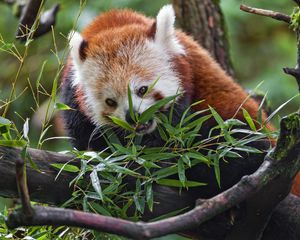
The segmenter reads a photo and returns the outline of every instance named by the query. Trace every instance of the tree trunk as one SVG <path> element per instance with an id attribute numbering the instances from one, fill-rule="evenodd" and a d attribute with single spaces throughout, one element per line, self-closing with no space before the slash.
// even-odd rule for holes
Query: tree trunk
<path id="1" fill-rule="evenodd" d="M 234 76 L 234 71 L 230 60 L 229 51 L 229 47 L 223 15 L 219 5 L 219 1 L 215 0 L 172 0 L 173 4 L 177 17 L 177 22 L 182 29 L 186 32 L 194 37 L 201 45 L 207 49 L 229 75 Z"/>

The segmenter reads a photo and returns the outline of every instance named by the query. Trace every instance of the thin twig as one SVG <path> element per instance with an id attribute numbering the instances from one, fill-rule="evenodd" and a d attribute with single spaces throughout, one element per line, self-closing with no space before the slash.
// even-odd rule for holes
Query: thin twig
<path id="1" fill-rule="evenodd" d="M 241 6 L 240 4 L 240 9 L 243 11 L 250 13 L 256 14 L 262 16 L 270 17 L 277 20 L 287 22 L 285 23 L 290 23 L 291 21 L 291 17 L 287 15 L 282 13 L 269 10 L 262 9 L 256 8 L 255 8 L 248 6 L 242 4 Z"/>
<path id="2" fill-rule="evenodd" d="M 27 185 L 26 174 L 26 168 L 23 160 L 19 159 L 16 163 L 16 178 L 18 189 L 18 190 L 22 205 L 22 212 L 26 217 L 30 217 L 33 215 L 33 211 L 30 203 L 30 199 Z"/>
<path id="3" fill-rule="evenodd" d="M 28 38 L 28 34 L 30 34 L 31 29 L 37 19 L 36 19 L 38 16 L 40 11 L 44 4 L 45 0 L 30 0 L 27 5 L 25 5 L 23 11 L 22 9 L 22 14 L 19 25 L 18 30 L 16 34 L 16 38 L 22 41 L 24 41 Z M 43 35 L 48 32 L 51 31 L 51 27 L 55 25 L 56 17 L 57 14 L 59 10 L 60 6 L 59 4 L 56 4 L 51 7 L 53 8 L 41 13 L 40 17 L 38 20 L 37 28 L 35 30 L 32 37 L 36 38 Z"/>
<path id="4" fill-rule="evenodd" d="M 21 40 L 22 41 L 26 40 L 27 38 L 28 33 L 36 20 L 36 18 L 40 9 L 44 3 L 44 0 L 30 0 L 25 7 L 25 8 L 22 12 L 24 13 L 22 13 L 18 29 L 16 34 L 16 38 Z"/>

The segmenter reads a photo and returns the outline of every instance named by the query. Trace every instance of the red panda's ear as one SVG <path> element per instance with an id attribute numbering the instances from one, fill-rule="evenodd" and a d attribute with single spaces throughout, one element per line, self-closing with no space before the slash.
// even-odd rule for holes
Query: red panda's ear
<path id="1" fill-rule="evenodd" d="M 155 32 L 154 41 L 158 44 L 165 50 L 172 55 L 180 54 L 184 54 L 185 52 L 183 47 L 179 42 L 176 36 L 175 27 L 174 25 L 175 21 L 175 13 L 173 8 L 172 5 L 167 5 L 163 7 L 162 7 L 157 16 L 155 25 L 151 26 L 155 28 Z M 154 32 L 154 29 L 151 30 Z"/>
<path id="2" fill-rule="evenodd" d="M 83 63 L 87 56 L 86 52 L 88 45 L 87 41 L 85 41 L 82 37 L 80 33 L 73 31 L 69 34 L 69 42 L 71 54 L 71 56 L 74 62 L 77 66 Z"/>

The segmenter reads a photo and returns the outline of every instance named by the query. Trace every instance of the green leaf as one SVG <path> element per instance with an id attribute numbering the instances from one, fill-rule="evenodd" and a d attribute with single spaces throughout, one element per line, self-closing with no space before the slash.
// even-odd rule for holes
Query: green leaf
<path id="1" fill-rule="evenodd" d="M 51 166 L 55 167 L 55 168 L 69 172 L 71 172 L 75 173 L 80 171 L 80 170 L 77 166 L 68 164 L 62 164 L 56 163 L 58 164 L 51 164 Z"/>
<path id="2" fill-rule="evenodd" d="M 227 126 L 228 124 L 228 127 L 237 126 L 243 126 L 247 125 L 243 122 L 237 119 L 229 119 L 224 122 Z"/>
<path id="3" fill-rule="evenodd" d="M 95 170 L 93 170 L 90 175 L 91 182 L 94 189 L 99 196 L 102 201 L 103 201 L 103 197 L 102 190 L 99 178 L 98 177 L 97 171 Z"/>
<path id="4" fill-rule="evenodd" d="M 140 174 L 129 169 L 128 168 L 115 165 L 114 167 L 113 165 L 114 171 L 116 171 L 120 173 L 126 174 L 132 176 L 136 176 L 140 175 Z"/>
<path id="5" fill-rule="evenodd" d="M 181 157 L 178 161 L 178 175 L 179 179 L 183 186 L 187 186 L 185 185 L 186 181 L 185 170 L 184 163 Z"/>
<path id="6" fill-rule="evenodd" d="M 182 124 L 184 124 L 195 118 L 197 119 L 199 118 L 196 118 L 197 116 L 204 113 L 209 111 L 209 109 L 205 109 L 205 110 L 195 112 L 189 115 L 183 120 Z"/>
<path id="7" fill-rule="evenodd" d="M 130 124 L 125 121 L 123 121 L 123 120 L 113 116 L 109 116 L 110 119 L 117 125 L 126 130 L 133 131 L 134 131 L 134 129 Z"/>
<path id="8" fill-rule="evenodd" d="M 5 50 L 9 50 L 13 48 L 14 46 L 14 44 L 10 43 L 4 43 L 1 47 L 1 49 Z"/>
<path id="9" fill-rule="evenodd" d="M 262 113 L 265 101 L 266 101 L 266 98 L 268 93 L 266 93 L 263 98 L 259 106 L 257 116 L 257 120 L 260 125 L 262 124 Z"/>
<path id="10" fill-rule="evenodd" d="M 91 202 L 90 204 L 92 208 L 96 210 L 97 213 L 105 216 L 112 216 L 110 212 L 106 208 L 95 202 Z"/>
<path id="11" fill-rule="evenodd" d="M 123 154 L 132 155 L 131 149 L 130 148 L 126 148 L 119 144 L 112 144 L 120 154 Z"/>
<path id="12" fill-rule="evenodd" d="M 219 162 L 220 158 L 219 158 L 218 154 L 214 154 L 213 156 L 214 164 L 213 163 L 214 167 L 214 170 L 216 178 L 219 188 L 221 187 L 221 182 L 220 169 Z"/>
<path id="13" fill-rule="evenodd" d="M 134 113 L 133 104 L 131 90 L 129 84 L 128 87 L 127 91 L 128 95 L 128 97 L 129 109 L 131 118 L 135 123 L 136 121 L 136 117 Z"/>
<path id="14" fill-rule="evenodd" d="M 63 103 L 60 102 L 56 102 L 54 106 L 55 109 L 60 110 L 75 110 L 73 109 L 67 105 Z"/>
<path id="15" fill-rule="evenodd" d="M 153 118 L 154 113 L 156 112 L 162 107 L 171 101 L 175 99 L 181 94 L 177 94 L 177 95 L 167 97 L 163 99 L 158 101 L 153 105 L 144 111 L 139 118 L 139 122 L 142 123 L 146 122 L 152 118 Z"/>
<path id="16" fill-rule="evenodd" d="M 47 60 L 45 60 L 42 65 L 39 75 L 36 81 L 36 89 L 38 90 L 40 86 L 40 84 L 43 74 L 45 66 L 46 66 Z"/>
<path id="17" fill-rule="evenodd" d="M 140 211 L 138 212 L 143 213 L 144 211 L 145 203 L 145 199 L 137 196 L 138 195 L 134 195 L 133 198 L 137 211 Z"/>
<path id="18" fill-rule="evenodd" d="M 276 114 L 290 102 L 297 97 L 299 97 L 300 95 L 300 94 L 299 94 L 295 95 L 295 96 L 291 98 L 287 101 L 279 106 L 276 110 L 271 113 L 273 114 L 270 114 L 268 118 L 265 120 L 264 124 L 268 123 Z"/>
<path id="19" fill-rule="evenodd" d="M 212 114 L 219 126 L 223 129 L 225 128 L 224 120 L 222 118 L 213 108 L 209 106 L 209 108 Z"/>
<path id="20" fill-rule="evenodd" d="M 164 140 L 166 143 L 168 140 L 168 139 L 167 135 L 164 130 L 160 125 L 157 126 L 159 133 L 159 134 L 163 141 Z"/>
<path id="21" fill-rule="evenodd" d="M 189 167 L 191 167 L 191 162 L 189 156 L 186 154 L 182 155 L 182 158 L 181 158 L 185 164 Z"/>
<path id="22" fill-rule="evenodd" d="M 185 185 L 183 185 L 181 181 L 174 179 L 160 179 L 156 181 L 158 184 L 167 186 L 176 187 L 195 187 L 204 186 L 208 184 L 206 183 L 199 182 L 193 181 L 185 181 Z"/>
<path id="23" fill-rule="evenodd" d="M 262 153 L 262 151 L 260 151 L 260 150 L 253 147 L 245 146 L 237 146 L 239 147 L 234 147 L 234 150 L 246 152 L 251 153 Z"/>
<path id="24" fill-rule="evenodd" d="M 158 81 L 159 81 L 160 77 L 157 77 L 157 78 L 150 86 L 144 95 L 144 96 L 148 96 L 146 95 L 149 94 L 152 90 Z"/>
<path id="25" fill-rule="evenodd" d="M 146 199 L 149 210 L 152 212 L 153 208 L 153 194 L 152 183 L 148 182 L 145 184 L 146 192 Z"/>
<path id="26" fill-rule="evenodd" d="M 1 126 L 5 125 L 3 126 L 11 125 L 11 121 L 5 118 L 0 116 L 0 126 L 3 125 Z"/>
<path id="27" fill-rule="evenodd" d="M 250 128 L 252 131 L 256 131 L 256 127 L 252 119 L 252 118 L 246 109 L 243 108 L 242 111 L 243 111 L 243 115 L 245 119 L 250 127 Z"/>
<path id="28" fill-rule="evenodd" d="M 23 147 L 27 145 L 27 142 L 23 140 L 0 140 L 0 146 L 13 147 Z"/>
<path id="29" fill-rule="evenodd" d="M 207 157 L 200 153 L 196 152 L 188 152 L 184 154 L 193 159 L 196 159 L 206 164 L 210 164 L 210 160 Z"/>
<path id="30" fill-rule="evenodd" d="M 187 124 L 186 127 L 191 128 L 198 127 L 199 131 L 201 128 L 202 124 L 206 121 L 211 118 L 211 115 L 208 115 L 201 117 Z"/>
<path id="31" fill-rule="evenodd" d="M 158 179 L 164 178 L 177 173 L 178 171 L 178 170 L 174 165 L 172 166 L 163 168 L 159 170 L 154 172 L 153 175 L 154 176 Z"/>

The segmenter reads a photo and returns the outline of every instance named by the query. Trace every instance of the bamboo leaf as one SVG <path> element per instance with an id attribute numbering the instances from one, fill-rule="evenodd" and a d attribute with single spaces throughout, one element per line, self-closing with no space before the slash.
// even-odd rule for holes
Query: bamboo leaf
<path id="1" fill-rule="evenodd" d="M 242 111 L 243 111 L 243 115 L 249 126 L 252 131 L 256 131 L 256 127 L 252 119 L 252 118 L 246 109 L 243 108 Z"/>
<path id="2" fill-rule="evenodd" d="M 139 118 L 139 122 L 142 123 L 146 122 L 152 118 L 153 118 L 154 113 L 156 112 L 162 107 L 168 103 L 173 100 L 181 94 L 177 94 L 177 95 L 167 97 L 163 99 L 158 101 L 153 105 L 144 111 Z"/>
<path id="3" fill-rule="evenodd" d="M 75 173 L 80 171 L 80 170 L 77 166 L 68 164 L 62 164 L 56 163 L 58 164 L 52 164 L 50 165 L 56 168 L 64 171 L 71 172 Z"/>
<path id="4" fill-rule="evenodd" d="M 126 130 L 133 131 L 134 131 L 134 128 L 128 123 L 127 122 L 120 119 L 116 117 L 110 116 L 108 117 L 117 125 Z"/>
<path id="5" fill-rule="evenodd" d="M 94 189 L 99 196 L 102 201 L 103 201 L 103 197 L 102 190 L 99 178 L 96 170 L 93 170 L 90 175 L 91 182 Z"/>
<path id="6" fill-rule="evenodd" d="M 156 181 L 158 183 L 156 184 L 162 185 L 174 187 L 195 187 L 204 186 L 208 184 L 206 183 L 199 182 L 193 181 L 186 181 L 184 185 L 183 185 L 181 181 L 174 179 L 160 179 Z"/>
<path id="7" fill-rule="evenodd" d="M 75 110 L 73 109 L 67 105 L 63 103 L 60 102 L 56 102 L 54 106 L 55 109 L 60 110 Z"/>
<path id="8" fill-rule="evenodd" d="M 131 118 L 135 123 L 136 121 L 136 117 L 134 113 L 133 104 L 131 90 L 129 84 L 128 87 L 127 91 L 128 95 L 128 97 L 129 109 Z"/>

